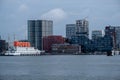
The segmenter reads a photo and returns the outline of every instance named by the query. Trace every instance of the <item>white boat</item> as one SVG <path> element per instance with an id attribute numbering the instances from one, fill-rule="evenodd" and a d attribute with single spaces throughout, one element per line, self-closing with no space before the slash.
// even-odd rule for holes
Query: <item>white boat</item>
<path id="1" fill-rule="evenodd" d="M 15 40 L 13 44 L 15 45 L 9 46 L 8 51 L 6 51 L 5 55 L 10 56 L 15 56 L 28 55 L 34 55 L 32 56 L 36 55 L 40 55 L 40 54 L 45 52 L 43 51 L 39 51 L 41 50 L 36 49 L 33 47 L 31 47 L 29 42 L 16 41 Z"/>
<path id="2" fill-rule="evenodd" d="M 11 56 L 15 56 L 28 55 L 40 55 L 42 51 L 39 50 L 34 48 L 35 47 L 12 47 L 11 49 L 10 47 L 8 51 L 6 51 L 5 55 Z"/>

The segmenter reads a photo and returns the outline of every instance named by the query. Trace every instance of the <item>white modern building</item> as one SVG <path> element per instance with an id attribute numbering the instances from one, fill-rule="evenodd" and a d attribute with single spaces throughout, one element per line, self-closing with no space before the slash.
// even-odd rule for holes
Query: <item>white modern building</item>
<path id="1" fill-rule="evenodd" d="M 76 20 L 76 34 L 79 36 L 84 36 L 88 37 L 89 35 L 89 27 L 88 29 L 89 24 L 87 20 L 83 19 L 84 20 Z"/>

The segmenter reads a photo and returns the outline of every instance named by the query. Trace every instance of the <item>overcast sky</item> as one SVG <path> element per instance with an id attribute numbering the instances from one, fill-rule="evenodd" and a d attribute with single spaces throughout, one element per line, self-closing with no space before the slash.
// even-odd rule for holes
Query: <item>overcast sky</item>
<path id="1" fill-rule="evenodd" d="M 54 22 L 53 30 L 55 35 L 60 35 L 65 36 L 65 25 L 73 23 L 74 24 L 76 20 L 82 19 L 86 18 L 89 22 L 89 26 L 90 32 L 93 30 L 104 30 L 105 26 L 110 25 L 116 26 L 120 26 L 120 0 L 0 0 L 0 34 L 4 40 L 5 39 L 10 35 L 12 39 L 14 34 L 15 34 L 17 39 L 25 39 L 26 35 L 27 35 L 26 30 L 27 32 L 27 20 L 32 19 L 36 19 L 34 20 L 41 19 L 46 19 L 53 20 Z"/>

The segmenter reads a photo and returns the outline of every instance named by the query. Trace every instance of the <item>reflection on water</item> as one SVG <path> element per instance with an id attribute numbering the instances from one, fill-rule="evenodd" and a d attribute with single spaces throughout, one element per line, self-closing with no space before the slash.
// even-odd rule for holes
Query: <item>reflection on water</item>
<path id="1" fill-rule="evenodd" d="M 78 55 L 80 56 L 74 55 L 56 55 L 52 56 L 0 56 L 0 80 L 120 80 L 120 56 L 107 56 L 103 55 L 99 56 L 93 55 Z"/>

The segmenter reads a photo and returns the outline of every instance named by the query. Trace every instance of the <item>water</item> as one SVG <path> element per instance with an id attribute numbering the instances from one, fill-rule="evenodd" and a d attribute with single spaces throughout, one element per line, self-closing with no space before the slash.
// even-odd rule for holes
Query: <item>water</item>
<path id="1" fill-rule="evenodd" d="M 0 80 L 120 80 L 120 56 L 110 56 L 100 55 L 102 56 L 94 55 L 59 55 L 56 55 L 52 56 L 0 56 Z"/>

